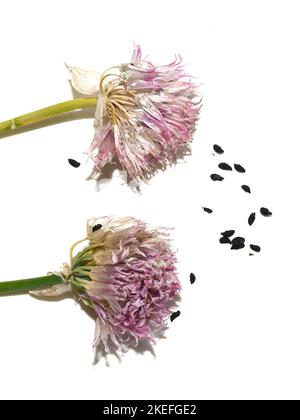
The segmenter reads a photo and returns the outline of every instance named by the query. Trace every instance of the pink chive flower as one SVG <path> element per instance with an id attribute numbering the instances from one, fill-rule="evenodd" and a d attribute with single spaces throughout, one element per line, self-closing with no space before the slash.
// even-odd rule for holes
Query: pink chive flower
<path id="1" fill-rule="evenodd" d="M 94 345 L 106 352 L 117 349 L 123 349 L 128 346 L 135 345 L 141 340 L 148 340 L 154 344 L 156 334 L 166 327 L 170 313 L 174 310 L 181 287 L 176 272 L 176 256 L 170 245 L 168 231 L 162 228 L 158 229 L 150 226 L 141 221 L 131 217 L 103 217 L 89 222 L 87 236 L 89 244 L 72 259 L 68 273 L 69 281 L 83 302 L 93 309 L 97 315 Z"/>
<path id="2" fill-rule="evenodd" d="M 91 95 L 98 95 L 98 99 L 95 116 L 95 135 L 88 152 L 95 163 L 94 167 L 96 175 L 108 163 L 118 160 L 131 179 L 145 181 L 160 169 L 165 169 L 167 164 L 174 163 L 179 158 L 190 152 L 190 146 L 201 106 L 201 100 L 198 94 L 196 85 L 191 81 L 182 64 L 181 57 L 177 58 L 169 65 L 156 66 L 149 61 L 142 58 L 141 49 L 137 44 L 134 49 L 131 62 L 109 69 L 102 74 L 74 67 L 68 67 L 73 87 L 82 94 Z"/>

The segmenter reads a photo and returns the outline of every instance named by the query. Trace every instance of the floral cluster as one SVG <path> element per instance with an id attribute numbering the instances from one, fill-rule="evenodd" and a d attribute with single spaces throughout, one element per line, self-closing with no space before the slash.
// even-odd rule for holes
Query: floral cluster
<path id="1" fill-rule="evenodd" d="M 95 135 L 89 150 L 90 155 L 94 161 L 96 174 L 107 164 L 117 159 L 131 179 L 138 181 L 148 179 L 159 169 L 165 169 L 166 165 L 172 163 L 189 152 L 191 142 L 201 105 L 201 100 L 198 95 L 197 87 L 190 79 L 185 70 L 180 57 L 168 65 L 156 66 L 149 61 L 142 58 L 141 49 L 137 44 L 130 63 L 110 68 L 102 74 L 75 67 L 69 67 L 73 87 L 82 94 L 98 96 L 95 118 Z"/>

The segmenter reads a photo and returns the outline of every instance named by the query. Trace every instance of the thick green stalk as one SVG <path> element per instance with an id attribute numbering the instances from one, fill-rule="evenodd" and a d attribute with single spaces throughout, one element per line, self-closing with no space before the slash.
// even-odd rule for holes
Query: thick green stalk
<path id="1" fill-rule="evenodd" d="M 18 293 L 22 293 L 27 292 L 32 290 L 43 289 L 50 287 L 54 285 L 62 283 L 63 281 L 61 277 L 57 275 L 51 274 L 46 276 L 28 279 L 4 282 L 0 282 L 0 294 Z"/>
<path id="2" fill-rule="evenodd" d="M 11 132 L 11 130 L 15 130 L 17 128 L 31 125 L 65 113 L 85 108 L 95 107 L 97 103 L 97 98 L 77 98 L 72 100 L 71 100 L 60 103 L 29 113 L 25 114 L 9 120 L 0 123 L 0 134 L 5 133 Z"/>

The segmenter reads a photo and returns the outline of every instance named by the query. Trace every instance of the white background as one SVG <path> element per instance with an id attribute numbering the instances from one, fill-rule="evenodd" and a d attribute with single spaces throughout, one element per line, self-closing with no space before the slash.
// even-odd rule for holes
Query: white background
<path id="1" fill-rule="evenodd" d="M 64 63 L 102 71 L 110 66 L 131 60 L 133 41 L 141 43 L 144 52 L 156 63 L 169 63 L 176 53 L 181 53 L 191 73 L 199 79 L 204 97 L 204 107 L 194 140 L 192 154 L 185 161 L 157 176 L 138 195 L 131 191 L 117 174 L 97 192 L 95 182 L 85 180 L 90 168 L 84 154 L 93 136 L 92 119 L 76 119 L 0 140 L 0 191 L 1 203 L 0 234 L 0 281 L 37 276 L 58 268 L 68 257 L 69 245 L 85 236 L 85 220 L 93 216 L 112 214 L 137 216 L 153 224 L 175 226 L 174 241 L 178 251 L 180 277 L 183 287 L 180 317 L 172 324 L 165 339 L 156 343 L 155 354 L 130 351 L 118 361 L 114 356 L 93 365 L 92 346 L 94 323 L 74 301 L 44 302 L 27 296 L 1 297 L 0 303 L 0 398 L 63 399 L 165 399 L 300 398 L 300 355 L 299 210 L 299 102 L 300 86 L 299 43 L 300 35 L 298 2 L 288 1 L 111 1 L 22 1 L 10 0 L 1 2 L 1 18 L 0 121 L 73 97 Z M 228 173 L 223 183 L 214 183 L 208 178 L 221 160 L 242 163 L 247 169 L 246 174 Z M 247 247 L 241 251 L 230 251 L 227 246 L 218 244 L 219 232 L 233 227 L 247 239 Z M 271 220 L 259 216 L 251 229 L 247 224 L 248 213 L 258 210 L 263 205 L 274 211 Z M 261 244 L 261 254 L 249 258 L 248 242 Z M 223 159 L 212 155 L 213 143 L 218 143 L 226 150 Z M 72 168 L 66 161 L 71 157 L 83 162 L 79 169 Z M 250 196 L 239 188 L 242 183 L 250 184 L 253 192 Z M 190 285 L 189 274 L 192 270 L 197 276 L 196 284 Z M 202 205 L 214 208 L 211 216 L 201 210 Z"/>

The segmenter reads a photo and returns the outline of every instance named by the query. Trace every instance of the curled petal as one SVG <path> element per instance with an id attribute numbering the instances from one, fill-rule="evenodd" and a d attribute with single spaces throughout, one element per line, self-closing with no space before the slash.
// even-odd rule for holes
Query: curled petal
<path id="1" fill-rule="evenodd" d="M 131 63 L 136 66 L 139 66 L 141 59 L 141 49 L 140 45 L 135 45 L 132 58 Z"/>

